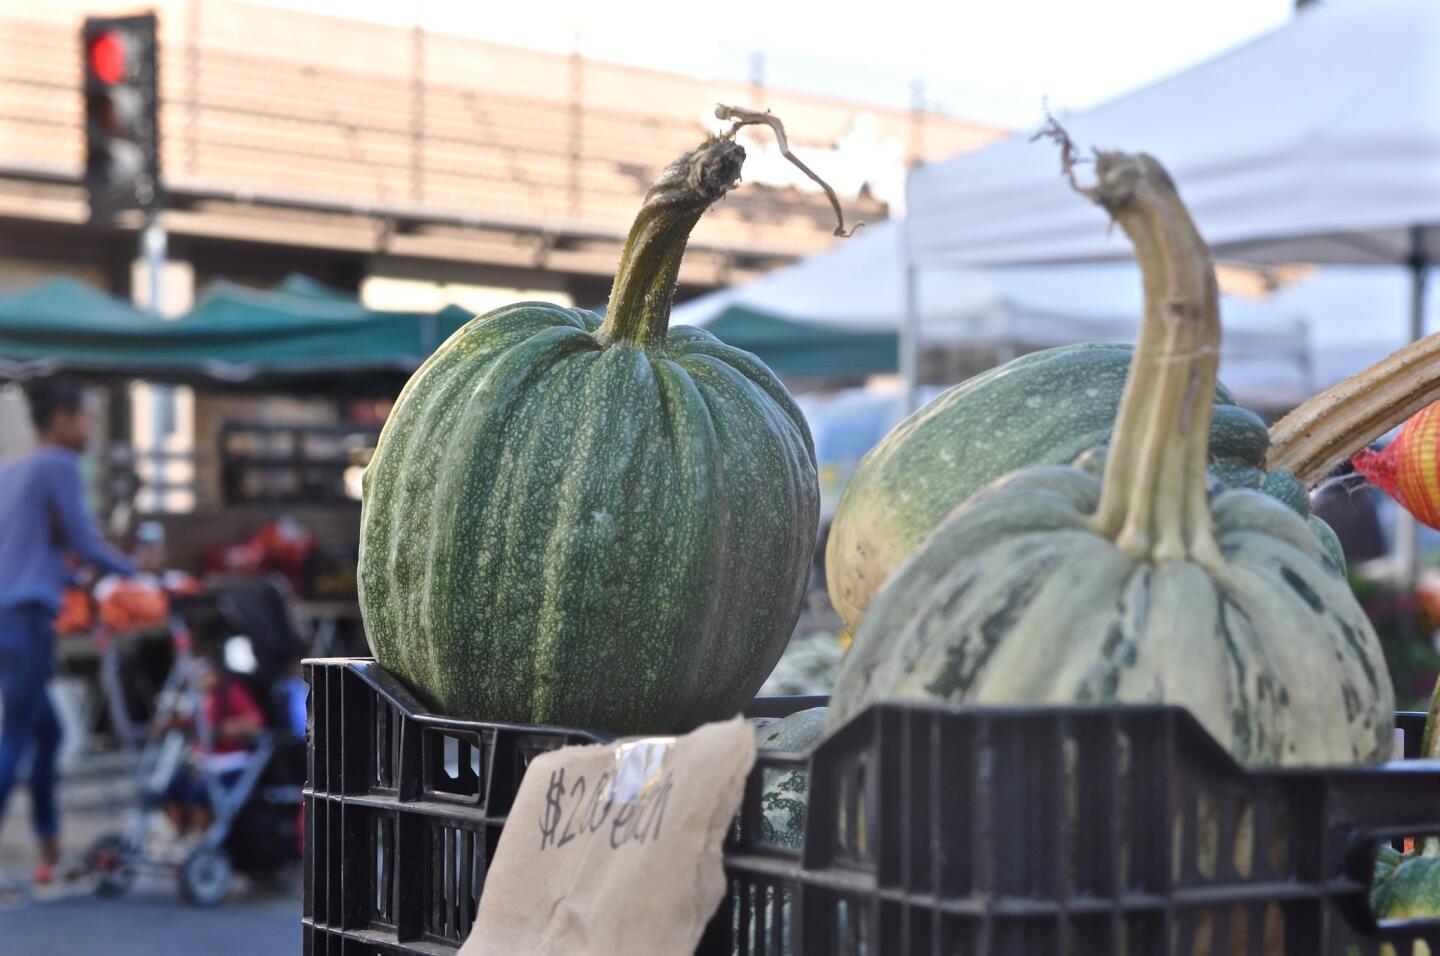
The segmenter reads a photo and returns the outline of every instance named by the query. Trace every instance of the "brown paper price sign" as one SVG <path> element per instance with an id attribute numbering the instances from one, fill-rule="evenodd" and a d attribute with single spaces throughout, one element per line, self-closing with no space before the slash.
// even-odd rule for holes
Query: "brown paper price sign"
<path id="1" fill-rule="evenodd" d="M 486 879 L 476 922 L 460 956 L 576 956 L 610 954 L 671 956 L 692 952 L 725 890 L 721 849 L 755 759 L 755 736 L 748 722 L 739 719 L 707 725 L 687 735 L 562 749 L 535 758 L 526 772 Z"/>
<path id="2" fill-rule="evenodd" d="M 645 843 L 652 838 L 659 839 L 665 809 L 674 786 L 673 771 L 666 764 L 669 750 L 675 742 L 674 738 L 654 738 L 617 745 L 613 769 L 603 770 L 598 778 L 573 772 L 568 779 L 563 765 L 551 770 L 546 793 L 546 806 L 539 825 L 539 849 L 562 849 L 577 838 L 587 838 L 603 831 L 613 851 L 631 842 Z"/>

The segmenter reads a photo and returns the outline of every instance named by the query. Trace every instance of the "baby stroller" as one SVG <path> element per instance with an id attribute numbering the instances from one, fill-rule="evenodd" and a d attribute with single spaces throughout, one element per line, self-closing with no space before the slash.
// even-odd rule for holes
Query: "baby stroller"
<path id="1" fill-rule="evenodd" d="M 303 730 L 297 736 L 284 695 L 303 647 L 290 621 L 283 584 L 265 579 L 228 581 L 210 586 L 203 594 L 172 601 L 172 627 L 176 629 L 177 679 L 173 692 L 160 705 L 138 763 L 139 808 L 126 831 L 103 836 L 87 856 L 100 894 L 119 895 L 129 890 L 140 871 L 175 872 L 182 897 L 196 905 L 214 906 L 227 897 L 235 870 L 256 881 L 270 878 L 300 858 L 298 831 L 305 762 Z M 264 715 L 264 728 L 246 753 L 227 753 L 223 765 L 216 752 L 216 730 L 207 715 L 201 678 L 190 649 L 192 642 L 198 651 L 224 657 L 226 673 L 217 691 L 221 709 L 229 696 L 223 680 L 241 681 Z M 213 817 L 182 859 L 153 847 L 155 826 L 174 782 L 193 753 L 195 778 Z"/>

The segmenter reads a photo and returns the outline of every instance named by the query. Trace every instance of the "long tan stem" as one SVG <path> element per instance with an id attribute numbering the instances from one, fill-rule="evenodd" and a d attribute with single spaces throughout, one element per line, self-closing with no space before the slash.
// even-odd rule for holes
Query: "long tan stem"
<path id="1" fill-rule="evenodd" d="M 1271 445 L 1267 458 L 1267 469 L 1290 471 L 1309 488 L 1317 485 L 1338 465 L 1428 405 L 1440 399 L 1440 332 L 1409 345 L 1303 403 L 1270 428 Z"/>
<path id="2" fill-rule="evenodd" d="M 1097 155 L 1098 185 L 1081 191 L 1105 208 L 1123 228 L 1134 244 L 1144 283 L 1145 305 L 1139 339 L 1117 418 L 1098 508 L 1092 520 L 1096 529 L 1115 538 L 1118 547 L 1135 558 L 1162 561 L 1193 559 L 1206 563 L 1219 561 L 1205 495 L 1207 453 L 1220 338 L 1217 288 L 1209 253 L 1167 173 L 1149 156 L 1102 152 Z"/>

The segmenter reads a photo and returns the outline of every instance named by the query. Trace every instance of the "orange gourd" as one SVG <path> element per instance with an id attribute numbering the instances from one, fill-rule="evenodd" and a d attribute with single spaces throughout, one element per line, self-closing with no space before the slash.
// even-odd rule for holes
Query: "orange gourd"
<path id="1" fill-rule="evenodd" d="M 1419 521 L 1433 528 L 1440 529 L 1440 443 L 1440 401 L 1426 407 L 1405 422 L 1396 438 L 1381 451 L 1365 449 L 1352 456 L 1351 462 L 1358 473 L 1395 500 Z"/>
<path id="2" fill-rule="evenodd" d="M 168 613 L 168 597 L 155 578 L 139 577 L 130 579 L 110 578 L 102 581 L 96 590 L 100 619 L 105 626 L 117 632 L 163 624 Z"/>

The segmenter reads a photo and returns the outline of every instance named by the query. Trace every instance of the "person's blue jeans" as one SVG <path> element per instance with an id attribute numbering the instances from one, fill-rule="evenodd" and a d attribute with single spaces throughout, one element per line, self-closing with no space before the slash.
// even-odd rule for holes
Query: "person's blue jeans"
<path id="1" fill-rule="evenodd" d="M 62 737 L 61 726 L 47 688 L 54 669 L 54 641 L 52 612 L 43 605 L 28 604 L 15 607 L 0 607 L 0 703 L 3 707 L 3 723 L 0 727 L 0 825 L 21 762 L 27 752 L 31 754 L 29 779 L 34 831 L 41 838 L 55 837 L 59 831 L 56 801 L 56 765 Z"/>

